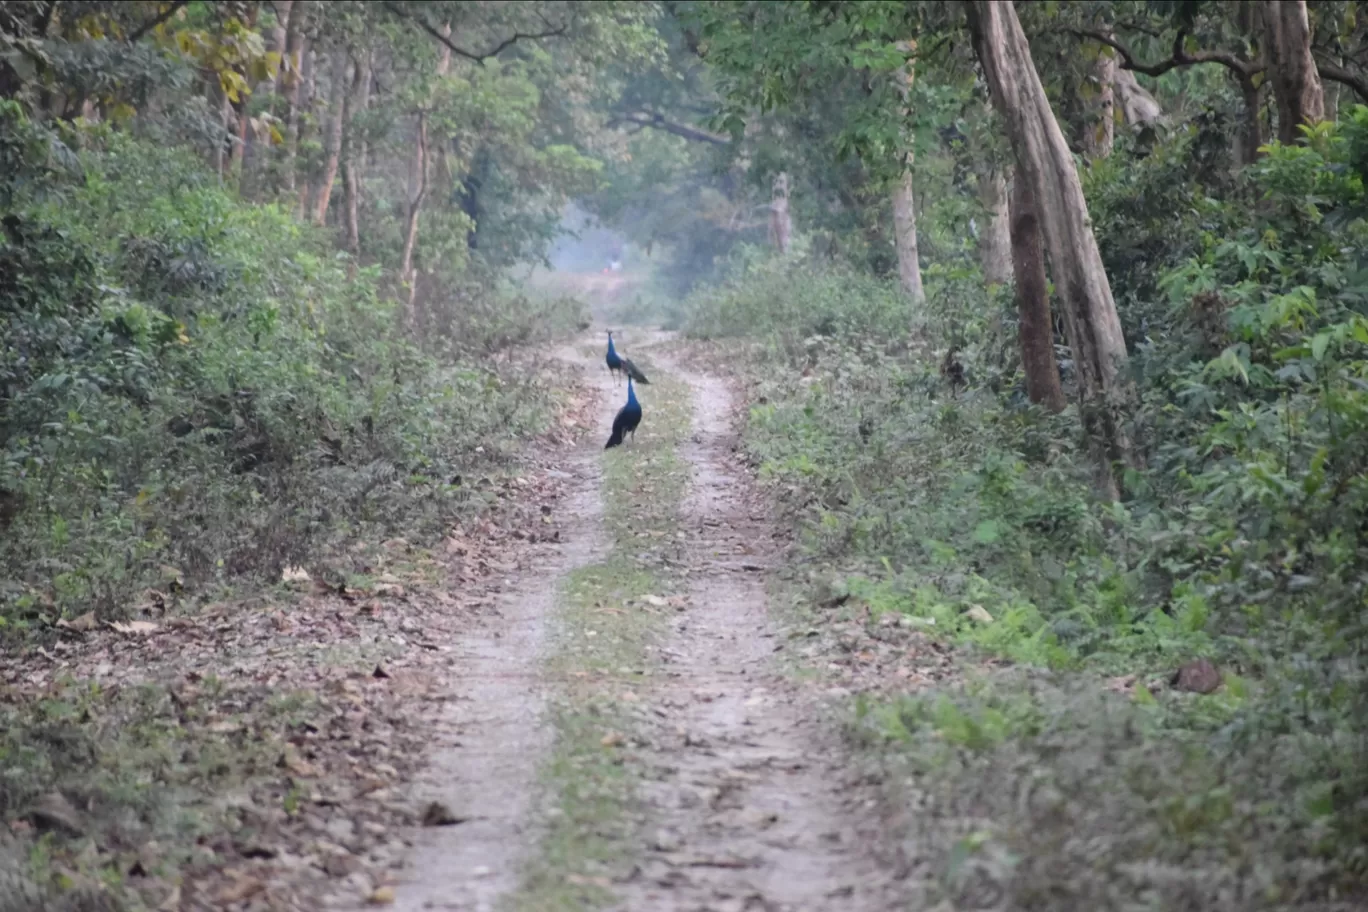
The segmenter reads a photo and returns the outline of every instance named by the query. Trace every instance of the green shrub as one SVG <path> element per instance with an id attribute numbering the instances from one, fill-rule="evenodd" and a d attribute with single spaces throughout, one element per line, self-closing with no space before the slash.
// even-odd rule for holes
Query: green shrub
<path id="1" fill-rule="evenodd" d="M 24 621 L 58 612 L 118 612 L 146 598 L 142 590 L 277 575 L 283 565 L 314 560 L 332 545 L 368 528 L 430 530 L 480 496 L 472 474 L 506 456 L 515 438 L 541 425 L 545 398 L 534 379 L 423 353 L 400 333 L 393 303 L 380 296 L 376 270 L 355 271 L 324 234 L 300 225 L 277 207 L 240 204 L 190 157 L 99 128 L 78 135 L 83 147 L 71 177 L 49 167 L 60 144 L 7 105 L 0 113 L 0 147 L 15 166 L 5 178 L 0 279 L 0 471 L 0 620 Z"/>

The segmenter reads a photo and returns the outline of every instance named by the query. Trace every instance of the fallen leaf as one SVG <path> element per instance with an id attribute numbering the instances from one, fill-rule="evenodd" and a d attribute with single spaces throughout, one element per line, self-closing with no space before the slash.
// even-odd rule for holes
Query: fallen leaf
<path id="1" fill-rule="evenodd" d="M 148 634 L 156 631 L 160 628 L 158 624 L 148 621 L 132 621 L 128 622 L 112 622 L 109 626 L 117 632 L 127 634 Z"/>
<path id="2" fill-rule="evenodd" d="M 971 605 L 965 613 L 965 616 L 976 623 L 985 625 L 993 623 L 993 616 L 985 609 L 979 605 Z"/>
<path id="3" fill-rule="evenodd" d="M 444 803 L 437 801 L 432 801 L 426 807 L 422 816 L 422 825 L 426 827 L 434 827 L 453 826 L 466 822 L 471 818 L 457 816 Z"/>
<path id="4" fill-rule="evenodd" d="M 255 878 L 238 875 L 240 879 L 233 883 L 226 886 L 218 893 L 217 900 L 221 903 L 228 903 L 239 902 L 265 891 L 265 883 Z"/>
<path id="5" fill-rule="evenodd" d="M 285 568 L 282 573 L 281 581 L 287 583 L 298 582 L 306 582 L 311 580 L 311 575 L 301 567 L 294 566 Z"/>
<path id="6" fill-rule="evenodd" d="M 642 600 L 643 602 L 654 607 L 664 607 L 667 603 L 666 599 L 656 595 L 645 595 Z"/>
<path id="7" fill-rule="evenodd" d="M 610 732 L 601 739 L 601 744 L 605 747 L 614 747 L 621 746 L 625 740 L 623 736 L 617 732 Z"/>
<path id="8" fill-rule="evenodd" d="M 383 886 L 374 890 L 370 895 L 368 901 L 373 904 L 380 905 L 385 905 L 394 903 L 395 899 L 395 893 L 393 888 L 389 886 Z"/>
<path id="9" fill-rule="evenodd" d="M 68 629 L 77 632 L 87 632 L 96 628 L 96 622 L 93 610 L 69 621 L 63 618 L 57 621 L 55 626 L 62 629 Z"/>

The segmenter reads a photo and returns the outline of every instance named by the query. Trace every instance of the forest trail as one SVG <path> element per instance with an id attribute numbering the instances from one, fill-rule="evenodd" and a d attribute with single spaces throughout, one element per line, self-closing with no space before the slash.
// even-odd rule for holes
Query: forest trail
<path id="1" fill-rule="evenodd" d="M 662 679 L 648 697 L 657 729 L 652 735 L 643 795 L 650 824 L 642 870 L 623 890 L 622 912 L 715 910 L 719 912 L 805 912 L 902 909 L 893 874 L 877 860 L 885 854 L 875 814 L 870 814 L 834 734 L 822 723 L 813 688 L 799 686 L 781 673 L 774 658 L 783 645 L 781 631 L 766 609 L 765 576 L 779 556 L 764 504 L 752 489 L 737 451 L 731 391 L 721 378 L 685 369 L 660 352 L 653 361 L 687 382 L 693 399 L 693 433 L 682 451 L 694 475 L 682 512 L 689 586 L 687 610 L 678 613 L 660 650 Z"/>
<path id="2" fill-rule="evenodd" d="M 628 912 L 881 910 L 899 908 L 895 878 L 879 862 L 877 815 L 860 806 L 864 794 L 844 765 L 837 736 L 820 721 L 815 690 L 784 677 L 774 658 L 784 640 L 766 608 L 765 576 L 778 554 L 766 513 L 735 453 L 732 392 L 719 378 L 685 369 L 669 353 L 669 333 L 633 331 L 632 356 L 651 365 L 658 382 L 641 390 L 648 424 L 660 380 L 669 376 L 688 397 L 693 420 L 677 451 L 690 480 L 678 516 L 685 593 L 652 638 L 653 665 L 639 685 L 632 746 L 622 754 L 635 782 L 630 826 L 636 835 L 620 848 L 632 861 L 612 877 L 608 908 Z M 537 771 L 554 752 L 555 729 L 547 699 L 566 685 L 549 674 L 555 638 L 585 635 L 558 622 L 556 604 L 570 574 L 605 553 L 602 443 L 623 392 L 588 353 L 600 344 L 597 332 L 554 354 L 580 367 L 600 425 L 562 462 L 569 488 L 555 554 L 526 569 L 460 642 L 451 685 L 456 695 L 443 730 L 435 731 L 434 762 L 417 792 L 423 804 L 435 799 L 466 822 L 423 830 L 397 892 L 396 909 L 492 910 L 504 907 L 519 889 L 519 872 L 536 863 L 545 814 L 560 814 L 554 794 L 539 807 Z"/>
<path id="3" fill-rule="evenodd" d="M 543 672 L 548 632 L 557 594 L 569 572 L 594 560 L 605 546 L 601 527 L 601 469 L 592 438 L 576 448 L 551 471 L 565 476 L 566 492 L 557 513 L 558 541 L 509 583 L 497 601 L 473 621 L 456 646 L 450 689 L 454 697 L 441 727 L 433 731 L 433 760 L 415 789 L 426 807 L 436 801 L 457 823 L 429 820 L 418 838 L 393 908 L 400 910 L 444 909 L 486 912 L 516 889 L 519 870 L 537 841 L 532 804 L 539 764 L 546 754 L 551 734 L 543 723 L 547 682 Z M 568 344 L 551 352 L 553 358 L 573 364 L 583 360 Z M 604 382 L 587 386 L 587 395 L 601 405 Z"/>

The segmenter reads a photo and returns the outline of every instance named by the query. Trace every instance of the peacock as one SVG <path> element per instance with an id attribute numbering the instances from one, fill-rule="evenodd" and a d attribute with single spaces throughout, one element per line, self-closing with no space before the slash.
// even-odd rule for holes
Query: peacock
<path id="1" fill-rule="evenodd" d="M 612 331 L 608 331 L 608 346 L 605 360 L 609 370 L 616 377 L 619 371 L 625 373 L 628 377 L 644 384 L 649 384 L 649 380 L 634 364 L 630 359 L 620 356 L 615 349 Z"/>
<path id="2" fill-rule="evenodd" d="M 632 376 L 629 371 L 628 380 L 628 400 L 614 418 L 611 435 L 607 442 L 605 449 L 611 448 L 622 444 L 624 436 L 629 433 L 634 441 L 634 433 L 642 419 L 642 408 L 635 395 Z"/>

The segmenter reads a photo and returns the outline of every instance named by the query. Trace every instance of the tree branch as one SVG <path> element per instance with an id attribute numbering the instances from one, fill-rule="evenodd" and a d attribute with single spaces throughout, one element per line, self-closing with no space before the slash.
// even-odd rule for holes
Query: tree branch
<path id="1" fill-rule="evenodd" d="M 1154 77 L 1158 77 L 1175 68 L 1208 63 L 1215 63 L 1224 66 L 1243 78 L 1248 78 L 1264 70 L 1266 66 L 1262 54 L 1255 60 L 1244 60 L 1228 52 L 1220 51 L 1197 51 L 1190 54 L 1184 48 L 1187 32 L 1180 29 L 1175 36 L 1170 58 L 1153 64 L 1139 62 L 1129 46 L 1112 35 L 1099 30 L 1073 27 L 1064 30 L 1077 36 L 1091 39 L 1112 48 L 1118 54 L 1122 68 Z"/>
<path id="2" fill-rule="evenodd" d="M 668 120 L 658 113 L 641 111 L 627 113 L 613 117 L 608 121 L 607 127 L 612 128 L 625 124 L 637 125 L 638 129 L 650 127 L 691 141 L 702 142 L 723 146 L 731 145 L 731 139 L 700 129 Z"/>
<path id="3" fill-rule="evenodd" d="M 1364 102 L 1368 104 L 1368 79 L 1330 61 L 1322 60 L 1317 60 L 1316 64 L 1320 76 L 1324 79 L 1336 82 L 1351 88 Z"/>
<path id="4" fill-rule="evenodd" d="M 568 26 L 564 24 L 552 27 L 549 23 L 546 31 L 531 33 L 515 32 L 490 50 L 482 54 L 464 50 L 420 16 L 412 15 L 389 1 L 384 4 L 387 11 L 399 18 L 412 22 L 448 48 L 454 54 L 483 66 L 487 60 L 496 57 L 505 50 L 520 41 L 527 40 L 536 40 L 562 36 L 566 33 Z"/>
<path id="5" fill-rule="evenodd" d="M 188 5 L 188 0 L 177 0 L 168 5 L 159 15 L 133 31 L 126 40 L 130 44 L 135 43 L 151 31 L 167 21 L 182 8 Z M 57 6 L 54 2 L 53 7 Z"/>

